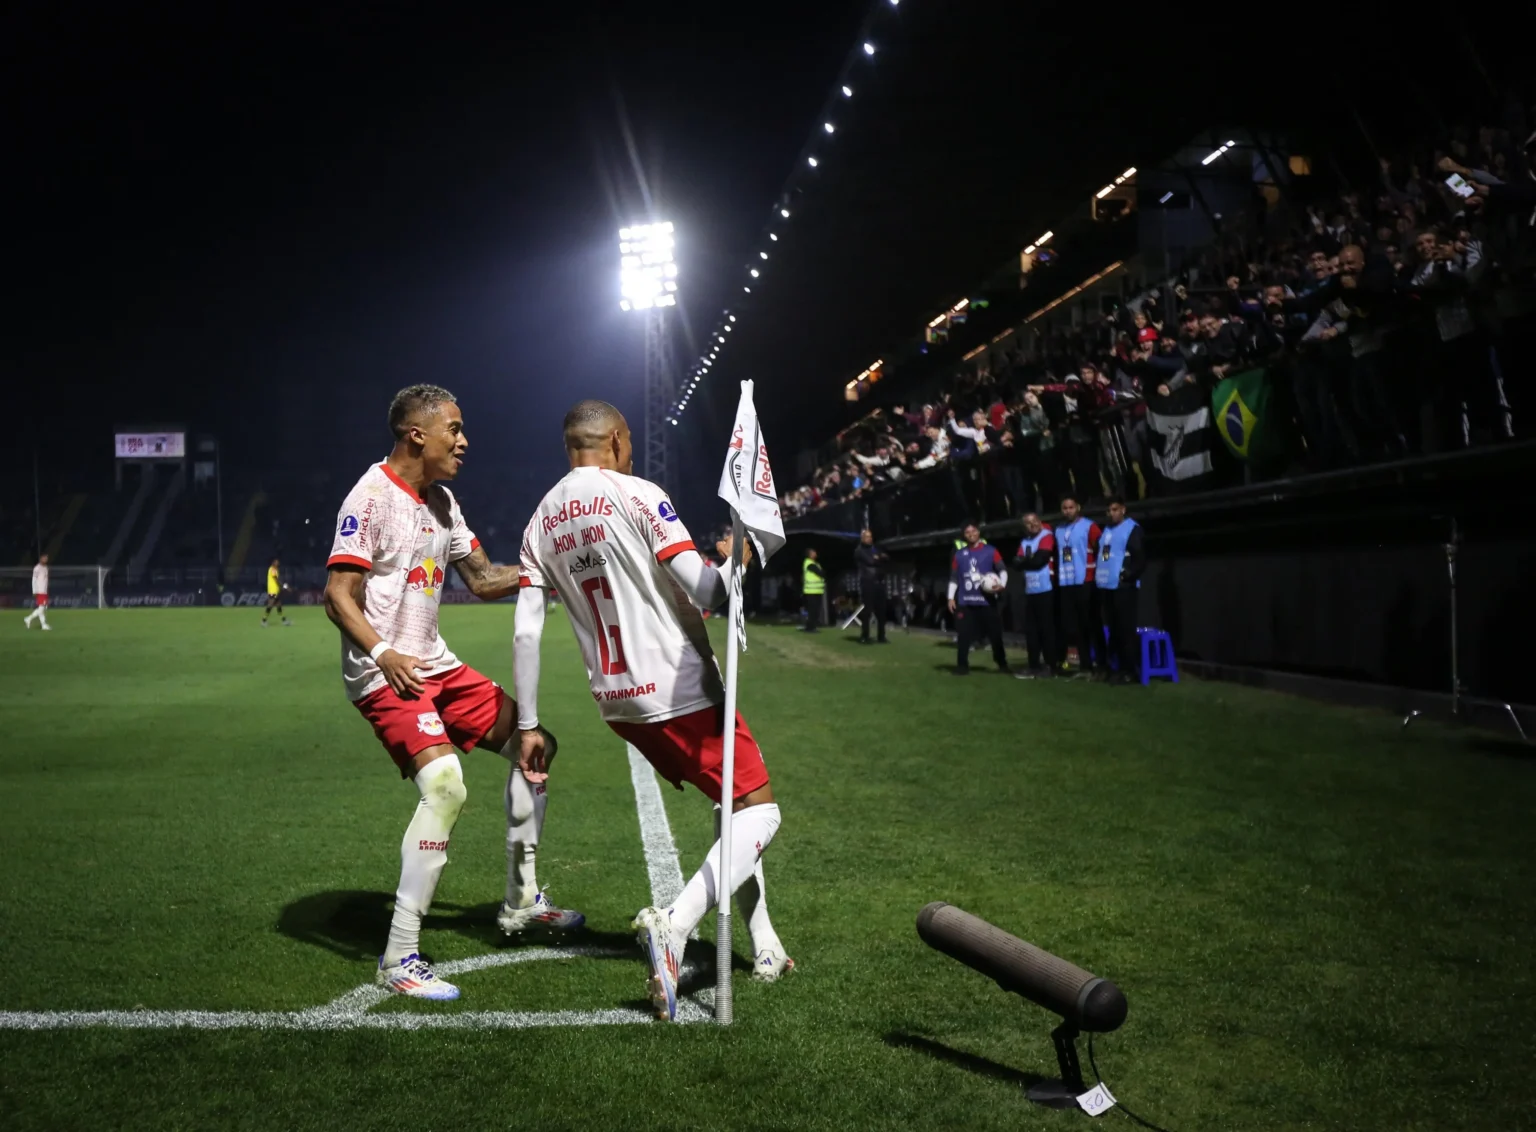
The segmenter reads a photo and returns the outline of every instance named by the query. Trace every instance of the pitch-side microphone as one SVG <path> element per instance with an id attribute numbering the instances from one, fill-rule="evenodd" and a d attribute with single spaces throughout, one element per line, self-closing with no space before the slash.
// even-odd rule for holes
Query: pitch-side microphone
<path id="1" fill-rule="evenodd" d="M 995 981 L 1004 991 L 1015 993 L 1062 1017 L 1071 1028 L 1096 1033 L 1112 1032 L 1124 1023 L 1129 1008 L 1123 992 L 1114 984 L 945 902 L 933 902 L 924 907 L 917 916 L 917 932 L 926 944 Z"/>

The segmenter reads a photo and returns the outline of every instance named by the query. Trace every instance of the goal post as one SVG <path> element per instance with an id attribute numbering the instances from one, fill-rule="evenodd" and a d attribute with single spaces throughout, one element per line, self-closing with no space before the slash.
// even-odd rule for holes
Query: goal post
<path id="1" fill-rule="evenodd" d="M 109 569 L 101 565 L 61 565 L 49 564 L 49 605 L 65 608 L 106 608 L 105 589 Z M 0 594 L 11 599 L 19 607 L 29 607 L 32 603 L 33 566 L 16 567 L 0 567 Z"/>

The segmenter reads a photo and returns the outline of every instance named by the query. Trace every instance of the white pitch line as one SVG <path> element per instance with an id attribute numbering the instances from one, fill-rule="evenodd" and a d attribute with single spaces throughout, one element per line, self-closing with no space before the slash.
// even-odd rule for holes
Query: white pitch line
<path id="1" fill-rule="evenodd" d="M 639 821 L 642 845 L 646 861 L 654 907 L 663 908 L 670 906 L 682 892 L 685 882 L 659 783 L 653 769 L 640 752 L 631 745 L 626 744 Z M 712 1022 L 714 989 L 708 987 L 679 999 L 676 1023 Z M 679 974 L 686 979 L 700 969 L 697 963 L 685 962 Z M 689 938 L 698 939 L 696 929 Z"/>
<path id="2" fill-rule="evenodd" d="M 225 1030 L 229 1029 L 334 1031 L 363 1029 L 396 1030 L 444 1029 L 508 1029 L 649 1023 L 654 1020 L 650 1011 L 637 1009 L 612 1009 L 591 1011 L 524 1012 L 496 1011 L 437 1013 L 409 1012 L 320 1016 L 308 1011 L 286 1012 L 233 1011 L 228 1012 L 139 1010 L 87 1012 L 79 1011 L 0 1012 L 0 1030 L 47 1030 L 92 1028 Z"/>
<path id="3" fill-rule="evenodd" d="M 642 754 L 631 745 L 626 745 L 640 826 L 641 838 L 649 876 L 653 907 L 666 908 L 673 904 L 684 888 L 684 879 L 661 792 L 655 773 Z"/>
<path id="4" fill-rule="evenodd" d="M 648 1009 L 623 1008 L 587 1011 L 518 1012 L 514 1011 L 391 1012 L 376 1014 L 367 1012 L 391 996 L 376 985 L 365 984 L 349 990 L 325 1005 L 294 1011 L 119 1010 L 115 1011 L 0 1011 L 0 1029 L 33 1031 L 83 1028 L 231 1030 L 236 1029 L 312 1031 L 348 1030 L 509 1029 L 650 1023 L 655 1019 Z M 659 785 L 652 768 L 632 746 L 628 751 L 653 906 L 671 905 L 684 888 L 684 879 Z M 629 950 L 579 946 L 500 951 L 436 965 L 439 973 L 448 976 L 534 961 L 571 958 L 620 958 L 632 955 Z M 707 988 L 679 1001 L 677 1023 L 711 1021 L 713 988 Z M 683 972 L 690 975 L 700 969 L 697 963 L 686 963 Z"/>
<path id="5" fill-rule="evenodd" d="M 469 958 L 444 962 L 436 965 L 437 974 L 451 976 L 531 961 L 574 958 L 618 958 L 631 956 L 631 952 L 625 950 L 587 946 L 568 946 L 495 952 Z M 366 984 L 346 992 L 330 1003 L 300 1012 L 303 1017 L 319 1021 L 357 1017 L 390 998 L 390 993 L 376 985 Z"/>

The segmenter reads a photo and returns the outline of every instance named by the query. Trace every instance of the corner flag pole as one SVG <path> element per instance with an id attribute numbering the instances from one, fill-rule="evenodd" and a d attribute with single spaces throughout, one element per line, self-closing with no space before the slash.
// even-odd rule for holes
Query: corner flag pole
<path id="1" fill-rule="evenodd" d="M 717 972 L 715 998 L 715 1019 L 720 1026 L 733 1023 L 731 904 L 731 831 L 734 802 L 734 770 L 741 611 L 743 558 L 746 535 L 743 521 L 738 511 L 732 507 L 732 549 L 728 617 L 728 636 L 725 681 L 724 731 L 723 736 L 719 874 L 716 879 L 718 903 L 717 934 Z"/>

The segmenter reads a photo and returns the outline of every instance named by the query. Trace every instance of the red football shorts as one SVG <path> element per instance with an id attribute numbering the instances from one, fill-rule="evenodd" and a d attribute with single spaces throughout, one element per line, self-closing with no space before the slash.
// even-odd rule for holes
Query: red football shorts
<path id="1" fill-rule="evenodd" d="M 45 608 L 48 604 L 48 594 L 34 594 L 36 606 Z"/>
<path id="2" fill-rule="evenodd" d="M 502 687 L 465 664 L 422 681 L 426 690 L 415 698 L 403 699 L 388 684 L 356 702 L 356 706 L 373 727 L 376 734 L 405 778 L 410 776 L 410 761 L 424 750 L 447 742 L 466 752 L 472 750 L 496 724 L 505 695 Z"/>
<path id="3" fill-rule="evenodd" d="M 691 783 L 714 802 L 720 803 L 722 794 L 724 706 L 715 706 L 665 721 L 648 723 L 610 722 L 611 729 L 643 754 L 657 772 L 680 790 L 685 782 Z M 760 749 L 739 711 L 735 720 L 736 732 L 733 791 L 737 799 L 766 785 L 769 779 Z"/>

